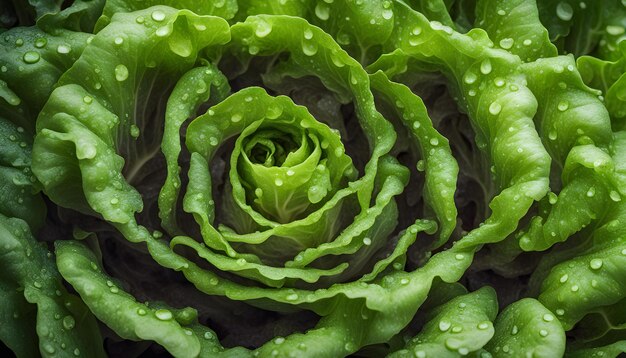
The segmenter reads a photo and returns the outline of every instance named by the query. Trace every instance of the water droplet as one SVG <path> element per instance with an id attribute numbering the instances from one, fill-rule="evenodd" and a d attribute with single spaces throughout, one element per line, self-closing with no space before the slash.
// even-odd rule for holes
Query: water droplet
<path id="1" fill-rule="evenodd" d="M 501 111 L 502 107 L 501 106 L 498 102 L 493 102 L 489 107 L 489 112 L 493 115 L 498 115 Z"/>
<path id="2" fill-rule="evenodd" d="M 352 73 L 350 79 L 351 84 L 355 85 L 358 84 L 358 79 L 356 74 L 354 73 Z"/>
<path id="3" fill-rule="evenodd" d="M 416 26 L 411 30 L 411 34 L 417 36 L 421 34 L 422 32 L 422 28 L 420 26 Z"/>
<path id="4" fill-rule="evenodd" d="M 39 38 L 35 40 L 34 44 L 36 48 L 43 48 L 47 43 L 47 39 L 45 38 Z"/>
<path id="5" fill-rule="evenodd" d="M 499 41 L 499 43 L 500 47 L 504 49 L 511 49 L 514 43 L 514 39 L 510 38 L 504 38 Z"/>
<path id="6" fill-rule="evenodd" d="M 257 26 L 255 31 L 255 35 L 260 38 L 263 38 L 267 36 L 271 33 L 272 29 L 272 25 L 264 20 L 260 20 L 257 24 Z"/>
<path id="7" fill-rule="evenodd" d="M 479 328 L 477 329 L 484 330 L 489 328 L 489 323 L 487 322 L 483 322 L 479 323 L 477 327 Z"/>
<path id="8" fill-rule="evenodd" d="M 363 241 L 362 239 L 364 245 L 368 246 L 371 245 L 372 242 L 370 238 L 369 237 L 365 237 L 364 239 L 363 237 Z"/>
<path id="9" fill-rule="evenodd" d="M 456 254 L 455 257 L 456 260 L 463 260 L 465 256 L 462 254 Z"/>
<path id="10" fill-rule="evenodd" d="M 173 316 L 172 314 L 169 310 L 163 309 L 159 309 L 155 311 L 155 315 L 158 319 L 163 321 L 170 320 L 174 317 Z"/>
<path id="11" fill-rule="evenodd" d="M 464 76 L 464 79 L 463 79 L 466 84 L 473 84 L 477 79 L 477 75 L 474 73 L 470 71 L 467 71 Z"/>
<path id="12" fill-rule="evenodd" d="M 416 168 L 417 166 L 417 170 L 421 172 L 425 170 L 425 164 L 424 160 L 419 160 L 417 163 Z"/>
<path id="13" fill-rule="evenodd" d="M 543 315 L 542 319 L 546 322 L 550 322 L 554 320 L 554 316 L 551 314 L 547 313 Z"/>
<path id="14" fill-rule="evenodd" d="M 549 203 L 553 205 L 557 203 L 558 199 L 557 195 L 553 192 L 549 192 L 551 193 L 548 193 L 548 199 Z"/>
<path id="15" fill-rule="evenodd" d="M 254 55 L 258 54 L 260 50 L 259 47 L 258 47 L 254 45 L 250 45 L 248 49 L 249 54 Z"/>
<path id="16" fill-rule="evenodd" d="M 353 352 L 357 350 L 357 346 L 354 344 L 350 342 L 348 342 L 344 344 L 344 349 L 349 352 Z"/>
<path id="17" fill-rule="evenodd" d="M 119 200 L 116 198 L 112 198 L 111 200 L 110 198 L 110 203 L 113 205 L 115 205 L 119 203 Z"/>
<path id="18" fill-rule="evenodd" d="M 530 46 L 532 44 L 532 40 L 528 39 L 526 39 L 521 43 L 525 46 Z"/>
<path id="19" fill-rule="evenodd" d="M 592 187 L 587 191 L 587 194 L 586 192 L 587 197 L 593 197 L 595 194 L 595 189 L 596 188 Z"/>
<path id="20" fill-rule="evenodd" d="M 446 347 L 451 350 L 456 350 L 459 348 L 460 348 L 461 343 L 462 342 L 455 338 L 448 338 L 447 340 L 446 338 L 445 345 Z"/>
<path id="21" fill-rule="evenodd" d="M 305 39 L 309 40 L 313 38 L 313 33 L 311 29 L 309 28 L 308 28 L 304 30 L 303 35 Z"/>
<path id="22" fill-rule="evenodd" d="M 590 268 L 594 270 L 597 270 L 601 268 L 603 264 L 603 262 L 601 259 L 595 258 L 596 259 L 592 259 L 589 264 Z"/>
<path id="23" fill-rule="evenodd" d="M 282 179 L 278 178 L 276 178 L 274 182 L 277 187 L 279 187 L 283 185 L 284 183 Z"/>
<path id="24" fill-rule="evenodd" d="M 330 10 L 328 6 L 326 4 L 322 3 L 318 3 L 316 6 L 314 11 L 316 16 L 320 19 L 324 21 L 328 20 L 330 15 Z"/>
<path id="25" fill-rule="evenodd" d="M 296 294 L 295 293 L 288 295 L 286 298 L 287 301 L 294 301 L 298 299 L 300 297 Z"/>
<path id="26" fill-rule="evenodd" d="M 562 111 L 566 111 L 569 107 L 569 103 L 566 101 L 560 101 L 557 106 L 558 110 L 564 112 Z"/>
<path id="27" fill-rule="evenodd" d="M 568 274 L 565 274 L 561 276 L 559 280 L 562 284 L 563 283 L 567 282 L 569 277 Z"/>
<path id="28" fill-rule="evenodd" d="M 502 16 L 506 15 L 506 11 L 502 9 L 501 9 L 497 11 L 497 14 L 501 16 Z"/>
<path id="29" fill-rule="evenodd" d="M 132 137 L 136 139 L 137 138 L 138 138 L 140 134 L 140 130 L 137 125 L 133 124 L 130 127 L 129 132 Z"/>
<path id="30" fill-rule="evenodd" d="M 74 328 L 75 324 L 75 318 L 70 315 L 66 316 L 65 316 L 62 321 L 63 327 L 67 330 Z"/>
<path id="31" fill-rule="evenodd" d="M 240 122 L 243 118 L 244 117 L 240 114 L 238 113 L 231 115 L 231 121 L 234 123 Z"/>
<path id="32" fill-rule="evenodd" d="M 331 60 L 335 66 L 340 68 L 345 66 L 345 63 L 340 59 L 337 51 L 333 51 L 330 55 Z"/>
<path id="33" fill-rule="evenodd" d="M 556 130 L 552 129 L 551 129 L 548 134 L 548 138 L 551 140 L 556 140 L 557 138 L 557 134 Z"/>
<path id="34" fill-rule="evenodd" d="M 151 16 L 153 20 L 159 22 L 164 20 L 166 15 L 162 11 L 158 10 L 152 12 Z"/>
<path id="35" fill-rule="evenodd" d="M 342 45 L 349 45 L 351 41 L 350 36 L 349 34 L 345 33 L 342 32 L 337 35 L 337 42 Z"/>
<path id="36" fill-rule="evenodd" d="M 76 356 L 80 356 L 81 352 L 80 349 L 77 348 L 73 350 L 73 354 Z"/>
<path id="37" fill-rule="evenodd" d="M 573 292 L 577 292 L 579 290 L 579 286 L 578 285 L 575 285 L 571 286 L 571 291 Z"/>
<path id="38" fill-rule="evenodd" d="M 32 64 L 36 63 L 40 60 L 40 56 L 38 52 L 32 51 L 27 51 L 23 56 L 23 61 L 28 64 Z"/>
<path id="39" fill-rule="evenodd" d="M 621 196 L 617 191 L 611 190 L 613 191 L 610 191 L 609 195 L 612 201 L 617 202 L 621 201 Z"/>
<path id="40" fill-rule="evenodd" d="M 556 9 L 556 14 L 558 18 L 564 21 L 568 21 L 572 19 L 574 11 L 570 4 L 566 2 L 563 1 L 558 3 Z"/>
<path id="41" fill-rule="evenodd" d="M 566 313 L 565 312 L 563 309 L 556 309 L 555 312 L 557 315 L 562 316 Z"/>
<path id="42" fill-rule="evenodd" d="M 624 34 L 625 30 L 624 27 L 620 26 L 610 25 L 606 27 L 606 32 L 611 35 L 616 36 L 618 36 Z"/>
<path id="43" fill-rule="evenodd" d="M 393 16 L 393 11 L 389 9 L 387 9 L 382 11 L 382 15 L 383 19 L 388 20 L 392 18 Z"/>
<path id="44" fill-rule="evenodd" d="M 515 324 L 512 328 L 511 333 L 512 335 L 516 335 L 519 331 L 517 324 L 516 326 Z"/>
<path id="45" fill-rule="evenodd" d="M 67 45 L 58 45 L 57 50 L 58 53 L 61 54 L 68 54 L 71 50 L 71 48 Z"/>
<path id="46" fill-rule="evenodd" d="M 316 42 L 314 42 L 306 41 L 302 43 L 302 50 L 304 54 L 308 56 L 312 56 L 316 54 L 318 50 L 318 46 Z"/>
<path id="47" fill-rule="evenodd" d="M 451 324 L 450 322 L 444 321 L 440 321 L 439 323 L 439 327 L 440 331 L 444 332 L 448 330 L 450 328 Z"/>
<path id="48" fill-rule="evenodd" d="M 491 61 L 487 58 L 483 60 L 480 65 L 480 72 L 485 75 L 491 73 L 492 69 Z"/>
<path id="49" fill-rule="evenodd" d="M 539 331 L 540 336 L 544 337 L 548 336 L 548 331 L 543 329 Z"/>
<path id="50" fill-rule="evenodd" d="M 161 26 L 163 27 L 159 27 L 155 32 L 156 36 L 160 37 L 164 37 L 168 36 L 171 32 L 171 28 L 167 26 Z"/>
<path id="51" fill-rule="evenodd" d="M 128 69 L 125 65 L 121 64 L 119 64 L 114 68 L 115 76 L 116 80 L 120 82 L 124 81 L 128 78 L 129 74 Z"/>

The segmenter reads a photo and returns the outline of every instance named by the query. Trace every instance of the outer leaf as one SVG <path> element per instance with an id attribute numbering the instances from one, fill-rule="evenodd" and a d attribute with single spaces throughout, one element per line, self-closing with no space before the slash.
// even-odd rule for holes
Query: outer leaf
<path id="1" fill-rule="evenodd" d="M 454 200 L 454 196 L 456 189 L 456 180 L 458 173 L 458 165 L 452 156 L 448 140 L 435 130 L 422 101 L 417 96 L 413 95 L 407 87 L 390 82 L 382 72 L 377 72 L 370 77 L 375 96 L 386 102 L 396 113 L 399 119 L 419 145 L 421 154 L 423 158 L 423 167 L 418 169 L 424 171 L 426 176 L 424 192 L 425 200 L 433 209 L 441 226 L 439 244 L 444 243 L 449 237 L 456 224 L 456 216 L 457 212 Z"/>
<path id="2" fill-rule="evenodd" d="M 164 131 L 161 146 L 167 165 L 168 174 L 159 195 L 159 215 L 162 221 L 162 226 L 172 235 L 183 233 L 177 226 L 175 206 L 178 198 L 180 185 L 180 175 L 179 158 L 181 150 L 181 145 L 179 137 L 181 128 L 186 120 L 195 115 L 199 106 L 213 97 L 218 101 L 224 98 L 230 89 L 226 79 L 212 64 L 190 70 L 179 79 L 168 101 L 165 117 Z"/>
<path id="3" fill-rule="evenodd" d="M 622 340 L 602 347 L 585 348 L 568 350 L 565 355 L 566 357 L 571 358 L 600 357 L 613 358 L 617 357 L 621 354 L 626 353 L 626 341 Z"/>
<path id="4" fill-rule="evenodd" d="M 626 290 L 622 279 L 626 253 L 621 230 L 617 228 L 624 219 L 624 205 L 620 205 L 618 209 L 607 218 L 607 223 L 597 229 L 594 234 L 588 248 L 578 248 L 577 255 L 554 266 L 543 282 L 542 289 L 539 300 L 557 313 L 565 328 L 569 329 L 586 314 L 596 308 L 616 303 L 623 298 Z"/>
<path id="5" fill-rule="evenodd" d="M 412 7 L 412 8 L 426 16 L 430 21 L 438 21 L 450 27 L 454 27 L 454 24 L 450 16 L 449 11 L 449 7 L 450 1 L 438 0 L 432 0 L 422 1 L 410 0 L 405 2 Z"/>
<path id="6" fill-rule="evenodd" d="M 32 168 L 44 185 L 49 196 L 59 204 L 72 207 L 85 212 L 97 212 L 111 222 L 126 223 L 143 207 L 139 193 L 129 185 L 143 165 L 158 151 L 160 142 L 160 126 L 150 125 L 150 118 L 142 111 L 155 103 L 149 101 L 155 101 L 177 77 L 193 65 L 198 51 L 211 44 L 225 42 L 228 38 L 227 24 L 222 19 L 198 16 L 187 11 L 178 12 L 166 7 L 158 7 L 135 13 L 119 14 L 110 26 L 99 32 L 80 59 L 64 76 L 40 116 L 34 148 L 36 161 Z M 152 70 L 156 66 L 169 75 L 160 76 L 158 71 Z M 135 96 L 136 90 L 143 94 L 140 98 Z M 103 57 L 101 53 L 108 53 L 109 57 Z M 152 56 L 157 52 L 162 55 L 156 57 Z M 158 83 L 158 88 L 149 87 Z"/>
<path id="7" fill-rule="evenodd" d="M 588 87 L 583 83 L 572 56 L 537 60 L 532 63 L 525 64 L 523 68 L 528 78 L 528 86 L 539 99 L 538 115 L 535 119 L 538 129 L 546 147 L 556 162 L 562 166 L 568 154 L 573 147 L 580 144 L 594 144 L 600 148 L 607 148 L 612 141 L 611 124 L 608 112 L 598 97 L 600 93 Z"/>
<path id="8" fill-rule="evenodd" d="M 34 123 L 40 111 L 62 73 L 72 66 L 87 44 L 88 34 L 56 29 L 54 36 L 35 27 L 29 28 L 19 27 L 4 32 L 0 38 L 0 115 L 9 120 L 29 133 L 34 130 Z M 33 81 L 37 81 L 38 86 L 32 86 Z"/>
<path id="9" fill-rule="evenodd" d="M 36 311 L 34 307 L 26 301 L 22 292 L 20 292 L 19 287 L 12 282 L 7 282 L 3 279 L 0 283 L 0 294 L 3 304 L 0 308 L 0 321 L 3 323 L 0 329 L 0 340 L 18 357 L 33 357 L 40 354 L 37 346 L 31 343 L 38 340 L 35 330 L 32 328 L 36 326 Z"/>
<path id="10" fill-rule="evenodd" d="M 489 156 L 501 192 L 491 202 L 492 215 L 482 226 L 471 232 L 461 245 L 465 247 L 487 242 L 500 241 L 513 231 L 518 221 L 526 212 L 534 200 L 541 198 L 547 191 L 547 178 L 550 160 L 531 124 L 536 108 L 535 98 L 524 85 L 522 76 L 515 70 L 520 64 L 519 59 L 489 47 L 490 42 L 482 30 L 473 30 L 467 35 L 458 34 L 448 27 L 436 22 L 430 23 L 420 14 L 412 12 L 405 6 L 397 6 L 398 18 L 404 19 L 395 29 L 389 46 L 399 48 L 392 53 L 383 56 L 371 66 L 371 70 L 383 69 L 394 78 L 408 70 L 409 59 L 429 69 L 437 69 L 447 74 L 453 81 L 460 94 L 462 108 L 469 114 L 477 133 L 476 142 Z M 516 163 L 514 168 L 508 163 Z"/>
<path id="11" fill-rule="evenodd" d="M 175 357 L 198 357 L 202 351 L 213 354 L 224 350 L 215 339 L 215 333 L 202 327 L 195 323 L 197 313 L 194 309 L 188 308 L 179 310 L 153 307 L 147 304 L 139 303 L 130 295 L 115 285 L 96 263 L 97 259 L 84 245 L 70 241 L 60 241 L 56 243 L 57 264 L 62 275 L 78 292 L 94 314 L 123 338 L 134 340 L 152 340 L 163 346 Z"/>
<path id="12" fill-rule="evenodd" d="M 430 319 L 419 334 L 410 340 L 405 348 L 390 355 L 387 357 L 428 357 L 432 356 L 443 357 L 451 357 L 464 356 L 470 353 L 478 351 L 490 340 L 494 333 L 494 329 L 492 323 L 495 319 L 498 309 L 495 291 L 488 287 L 484 287 L 474 292 L 459 296 L 437 307 L 429 313 Z"/>
<path id="13" fill-rule="evenodd" d="M 513 355 L 527 355 L 535 357 L 558 357 L 563 355 L 565 348 L 565 334 L 559 322 L 551 312 L 535 299 L 525 298 L 506 307 L 498 316 L 495 323 L 495 335 L 485 348 L 495 357 L 507 357 Z"/>
<path id="14" fill-rule="evenodd" d="M 539 58 L 557 56 L 556 48 L 549 40 L 548 33 L 539 20 L 539 15 L 536 2 L 531 0 L 515 0 L 511 1 L 501 0 L 483 0 L 476 3 L 476 25 L 484 29 L 489 34 L 492 41 L 501 48 L 519 56 L 524 61 L 533 61 Z"/>
<path id="15" fill-rule="evenodd" d="M 196 1 L 190 0 L 158 0 L 136 1 L 114 0 L 110 0 L 105 3 L 102 15 L 98 20 L 96 27 L 97 32 L 111 22 L 116 13 L 133 12 L 150 8 L 150 7 L 162 5 L 167 6 L 181 10 L 187 9 L 199 15 L 211 15 L 220 17 L 229 20 L 233 18 L 238 10 L 238 2 L 234 0 Z"/>
<path id="16" fill-rule="evenodd" d="M 42 356 L 49 357 L 61 352 L 73 352 L 77 355 L 83 354 L 96 357 L 105 357 L 96 321 L 81 301 L 66 291 L 49 252 L 33 238 L 26 223 L 19 219 L 6 217 L 0 214 L 0 245 L 2 258 L 1 262 L 3 287 L 10 288 L 5 297 L 12 299 L 5 305 L 16 309 L 11 315 L 23 316 L 24 322 L 6 322 L 11 324 L 11 331 L 2 330 L 2 341 L 7 340 L 7 345 L 26 358 L 33 349 L 32 330 L 35 326 L 39 341 L 39 350 Z M 36 324 L 25 329 L 22 323 Z M 21 293 L 20 297 L 14 293 L 17 288 Z M 35 307 L 28 304 L 36 305 L 36 320 L 34 314 Z"/>

